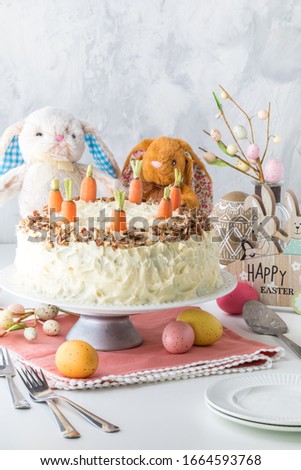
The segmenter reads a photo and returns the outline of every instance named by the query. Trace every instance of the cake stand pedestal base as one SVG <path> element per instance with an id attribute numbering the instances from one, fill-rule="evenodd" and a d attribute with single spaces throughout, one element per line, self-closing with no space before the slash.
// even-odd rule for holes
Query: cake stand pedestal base
<path id="1" fill-rule="evenodd" d="M 96 350 L 105 351 L 110 351 L 128 349 L 136 347 L 142 344 L 143 339 L 139 332 L 135 328 L 128 316 L 97 316 L 81 315 L 79 319 L 67 334 L 66 339 L 71 340 L 77 339 L 85 341 L 93 346 Z"/>

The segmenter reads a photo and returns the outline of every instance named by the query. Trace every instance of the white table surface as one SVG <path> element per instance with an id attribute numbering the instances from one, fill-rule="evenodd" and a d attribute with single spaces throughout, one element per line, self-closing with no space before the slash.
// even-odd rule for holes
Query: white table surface
<path id="1" fill-rule="evenodd" d="M 250 428 L 224 419 L 212 413 L 205 405 L 204 392 L 209 385 L 225 377 L 223 375 L 151 384 L 124 386 L 118 388 L 78 391 L 66 391 L 60 392 L 114 423 L 119 425 L 121 429 L 120 433 L 107 434 L 89 424 L 67 405 L 61 404 L 62 409 L 82 435 L 81 439 L 67 440 L 61 437 L 47 405 L 32 403 L 31 410 L 15 410 L 12 405 L 7 384 L 5 378 L 0 378 L 0 422 L 1 430 L 0 449 L 53 449 L 76 450 L 85 449 L 118 450 L 147 450 L 151 449 L 164 450 L 182 450 L 205 449 L 211 450 L 242 449 L 264 450 L 269 449 L 301 450 L 300 433 L 290 433 Z M 249 331 L 241 316 L 230 316 L 220 311 L 215 302 L 210 302 L 202 305 L 221 320 L 224 325 L 245 337 L 275 345 L 281 344 L 277 338 L 257 335 Z M 286 357 L 274 363 L 270 371 L 285 373 L 301 373 L 301 360 L 285 347 Z M 291 312 L 283 312 L 279 314 L 284 318 L 289 327 L 289 336 L 301 345 L 301 316 Z M 12 263 L 15 251 L 15 245 L 0 245 L 0 268 Z M 1 291 L 0 296 L 0 305 L 5 306 L 22 300 Z M 25 395 L 26 391 L 18 376 L 14 378 Z"/>

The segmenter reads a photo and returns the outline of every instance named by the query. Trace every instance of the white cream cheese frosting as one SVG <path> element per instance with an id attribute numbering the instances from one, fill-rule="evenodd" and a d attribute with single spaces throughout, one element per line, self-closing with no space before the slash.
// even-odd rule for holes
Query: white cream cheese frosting
<path id="1" fill-rule="evenodd" d="M 108 305 L 120 306 L 153 304 L 190 299 L 206 294 L 222 285 L 222 280 L 219 265 L 219 244 L 212 242 L 210 232 L 204 232 L 201 241 L 195 241 L 191 238 L 182 241 L 160 242 L 149 245 L 126 248 L 122 247 L 117 249 L 110 245 L 97 246 L 94 241 L 86 242 L 71 241 L 68 245 L 54 244 L 51 248 L 46 240 L 36 242 L 28 241 L 29 232 L 19 229 L 17 235 L 18 243 L 15 261 L 19 278 L 27 290 L 37 292 L 48 298 L 79 304 Z M 97 213 L 104 208 L 110 214 L 114 207 L 113 203 L 99 202 L 88 204 L 78 201 L 77 206 L 80 226 L 86 226 L 89 217 L 97 217 Z M 157 205 L 144 204 L 139 206 L 127 202 L 126 210 L 127 218 L 144 217 L 150 225 L 156 216 Z"/>

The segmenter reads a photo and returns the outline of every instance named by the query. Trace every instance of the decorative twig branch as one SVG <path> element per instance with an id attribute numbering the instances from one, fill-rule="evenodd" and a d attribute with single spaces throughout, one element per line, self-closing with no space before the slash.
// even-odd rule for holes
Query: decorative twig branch
<path id="1" fill-rule="evenodd" d="M 244 114 L 248 121 L 250 129 L 252 143 L 254 143 L 254 133 L 252 123 L 252 117 L 249 116 L 246 112 L 232 97 L 220 84 L 219 86 L 224 93 L 226 93 L 228 99 L 233 102 L 234 105 Z"/>
<path id="2" fill-rule="evenodd" d="M 264 160 L 268 149 L 270 136 L 269 134 L 270 132 L 270 114 L 271 104 L 269 101 L 268 106 L 268 110 L 267 127 L 266 144 L 264 152 L 261 159 L 261 164 L 262 164 Z"/>
<path id="3" fill-rule="evenodd" d="M 266 142 L 264 152 L 260 158 L 260 150 L 258 146 L 255 142 L 252 120 L 255 116 L 250 116 L 232 97 L 225 88 L 220 85 L 222 99 L 228 99 L 241 111 L 246 118 L 249 124 L 252 142 L 249 141 L 249 145 L 245 153 L 239 141 L 245 139 L 249 140 L 245 127 L 241 125 L 236 126 L 232 129 L 229 123 L 218 96 L 213 92 L 214 99 L 219 110 L 219 116 L 221 116 L 235 143 L 227 146 L 221 139 L 221 132 L 217 129 L 212 129 L 210 133 L 204 129 L 203 132 L 214 140 L 222 152 L 229 157 L 237 159 L 237 164 L 234 165 L 210 152 L 200 147 L 199 148 L 208 154 L 204 158 L 208 164 L 219 166 L 227 166 L 245 174 L 259 183 L 276 183 L 281 181 L 283 174 L 283 165 L 277 160 L 271 160 L 265 168 L 264 174 L 262 165 L 266 156 L 268 151 L 270 138 L 273 137 L 274 144 L 281 141 L 280 136 L 276 135 L 274 136 L 270 135 L 270 119 L 271 105 L 269 101 L 268 106 L 268 110 L 264 109 L 259 110 L 257 114 L 258 119 L 263 120 L 267 120 L 266 137 Z M 248 173 L 251 169 L 253 174 Z"/>
<path id="4" fill-rule="evenodd" d="M 235 166 L 231 164 L 225 160 L 219 157 L 215 157 L 221 162 L 224 163 L 224 166 L 228 166 L 244 174 L 246 173 L 238 167 Z M 250 174 L 248 174 L 249 177 L 255 179 L 257 181 L 259 181 L 259 179 L 254 176 Z M 207 150 L 201 147 L 199 147 L 199 149 L 206 153 L 208 152 Z"/>

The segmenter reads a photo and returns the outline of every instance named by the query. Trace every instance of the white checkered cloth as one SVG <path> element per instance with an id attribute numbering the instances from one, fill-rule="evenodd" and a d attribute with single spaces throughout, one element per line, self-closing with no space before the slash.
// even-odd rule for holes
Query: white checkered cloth
<path id="1" fill-rule="evenodd" d="M 92 134 L 89 134 L 85 135 L 85 140 L 88 146 L 89 150 L 96 165 L 96 167 L 113 177 L 117 177 L 115 170 L 108 158 L 101 148 L 94 135 Z"/>
<path id="2" fill-rule="evenodd" d="M 18 136 L 16 135 L 17 136 L 13 136 L 12 140 L 4 154 L 3 158 L 0 162 L 0 175 L 2 175 L 6 173 L 10 170 L 24 163 L 21 152 L 19 147 Z"/>
<path id="3" fill-rule="evenodd" d="M 117 177 L 115 170 L 108 158 L 101 148 L 96 139 L 94 135 L 90 134 L 85 135 L 85 140 L 88 146 L 90 152 L 95 163 L 96 167 L 115 178 Z M 4 154 L 3 158 L 0 162 L 0 176 L 6 173 L 10 170 L 20 165 L 24 164 L 24 160 L 23 160 L 19 145 L 19 140 L 18 135 L 14 135 L 12 139 Z"/>

